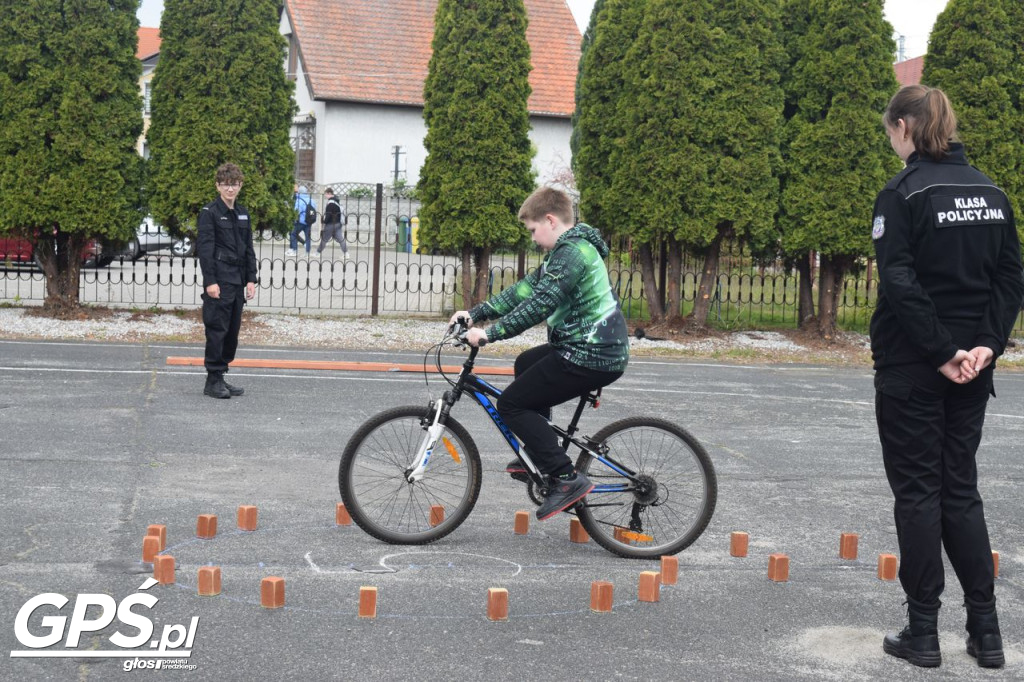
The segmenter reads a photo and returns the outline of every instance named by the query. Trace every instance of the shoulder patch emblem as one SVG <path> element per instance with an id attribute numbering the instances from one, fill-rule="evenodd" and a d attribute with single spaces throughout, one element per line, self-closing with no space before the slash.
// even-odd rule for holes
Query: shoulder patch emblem
<path id="1" fill-rule="evenodd" d="M 883 236 L 885 231 L 885 219 L 883 215 L 876 215 L 873 221 L 872 234 L 873 240 L 877 240 Z"/>

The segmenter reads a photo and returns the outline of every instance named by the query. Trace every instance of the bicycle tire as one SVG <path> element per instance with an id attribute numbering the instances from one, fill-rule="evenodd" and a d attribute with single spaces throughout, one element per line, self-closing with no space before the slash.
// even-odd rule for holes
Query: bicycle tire
<path id="1" fill-rule="evenodd" d="M 712 462 L 703 446 L 686 430 L 661 418 L 632 417 L 609 424 L 594 436 L 594 441 L 608 447 L 608 456 L 655 484 L 653 493 L 643 497 L 633 492 L 592 492 L 577 509 L 577 515 L 585 529 L 600 546 L 622 557 L 643 559 L 675 554 L 692 544 L 705 530 L 713 515 L 717 499 L 717 479 Z M 575 466 L 596 484 L 623 482 L 624 478 L 583 450 Z M 635 505 L 641 528 L 629 528 Z"/>
<path id="2" fill-rule="evenodd" d="M 451 533 L 465 520 L 476 504 L 481 485 L 481 463 L 478 449 L 464 427 L 449 417 L 428 466 L 424 479 L 410 484 L 405 477 L 426 432 L 421 422 L 427 411 L 423 406 L 404 406 L 390 409 L 376 415 L 364 423 L 350 439 L 342 455 L 339 468 L 339 487 L 343 503 L 356 524 L 371 536 L 388 543 L 413 545 L 433 542 Z M 444 519 L 434 525 L 431 508 L 439 504 L 444 510 Z"/>

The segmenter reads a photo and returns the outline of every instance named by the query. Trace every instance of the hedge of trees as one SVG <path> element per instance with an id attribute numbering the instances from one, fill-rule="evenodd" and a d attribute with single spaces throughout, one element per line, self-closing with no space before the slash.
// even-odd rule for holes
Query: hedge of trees
<path id="1" fill-rule="evenodd" d="M 678 259 L 682 249 L 704 253 L 705 265 L 689 324 L 704 325 L 717 274 L 718 250 L 724 236 L 730 236 L 767 261 L 783 258 L 801 272 L 800 323 L 829 339 L 835 332 L 837 306 L 845 274 L 871 257 L 871 209 L 875 195 L 900 166 L 885 137 L 879 116 L 898 86 L 894 76 L 892 28 L 883 18 L 883 0 L 747 0 L 740 2 L 648 0 L 602 0 L 597 3 L 582 44 L 573 145 L 581 217 L 609 233 L 630 236 L 640 256 L 650 313 L 654 318 L 677 322 L 680 314 Z M 962 137 L 974 162 L 1008 190 L 1018 210 L 1024 193 L 1024 41 L 1024 5 L 1017 0 L 951 0 L 936 22 L 925 65 L 923 82 L 946 89 L 960 115 Z M 667 277 L 659 281 L 652 262 L 661 249 L 667 254 Z M 812 298 L 811 257 L 820 259 L 817 303 Z"/>

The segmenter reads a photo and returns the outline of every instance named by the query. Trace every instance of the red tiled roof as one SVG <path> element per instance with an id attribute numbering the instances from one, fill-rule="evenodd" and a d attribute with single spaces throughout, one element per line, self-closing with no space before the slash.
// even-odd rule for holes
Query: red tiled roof
<path id="1" fill-rule="evenodd" d="M 433 22 L 438 0 L 287 0 L 286 6 L 313 97 L 319 100 L 341 100 L 421 106 L 433 35 Z M 533 69 L 528 77 L 533 90 L 528 105 L 531 113 L 570 117 L 574 109 L 574 91 L 581 41 L 579 30 L 565 0 L 524 0 L 529 21 L 527 36 L 532 52 Z"/>
<path id="2" fill-rule="evenodd" d="M 914 85 L 919 84 L 921 81 L 924 62 L 924 56 L 921 56 L 895 63 L 893 66 L 897 80 L 901 86 Z"/>
<path id="3" fill-rule="evenodd" d="M 160 52 L 161 41 L 159 33 L 159 28 L 141 27 L 138 30 L 138 43 L 136 55 L 139 60 L 144 60 Z"/>

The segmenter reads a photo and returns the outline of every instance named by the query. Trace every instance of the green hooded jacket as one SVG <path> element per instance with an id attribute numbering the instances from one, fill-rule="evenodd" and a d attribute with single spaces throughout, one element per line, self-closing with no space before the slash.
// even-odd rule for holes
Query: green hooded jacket
<path id="1" fill-rule="evenodd" d="M 620 372 L 625 370 L 629 356 L 628 330 L 617 298 L 612 289 L 604 259 L 610 251 L 597 230 L 584 223 L 579 223 L 561 235 L 538 269 L 511 287 L 469 311 L 474 322 L 501 318 L 485 330 L 489 340 L 494 341 L 511 338 L 545 320 L 548 326 L 548 341 L 567 360 L 580 366 L 599 371 Z"/>

